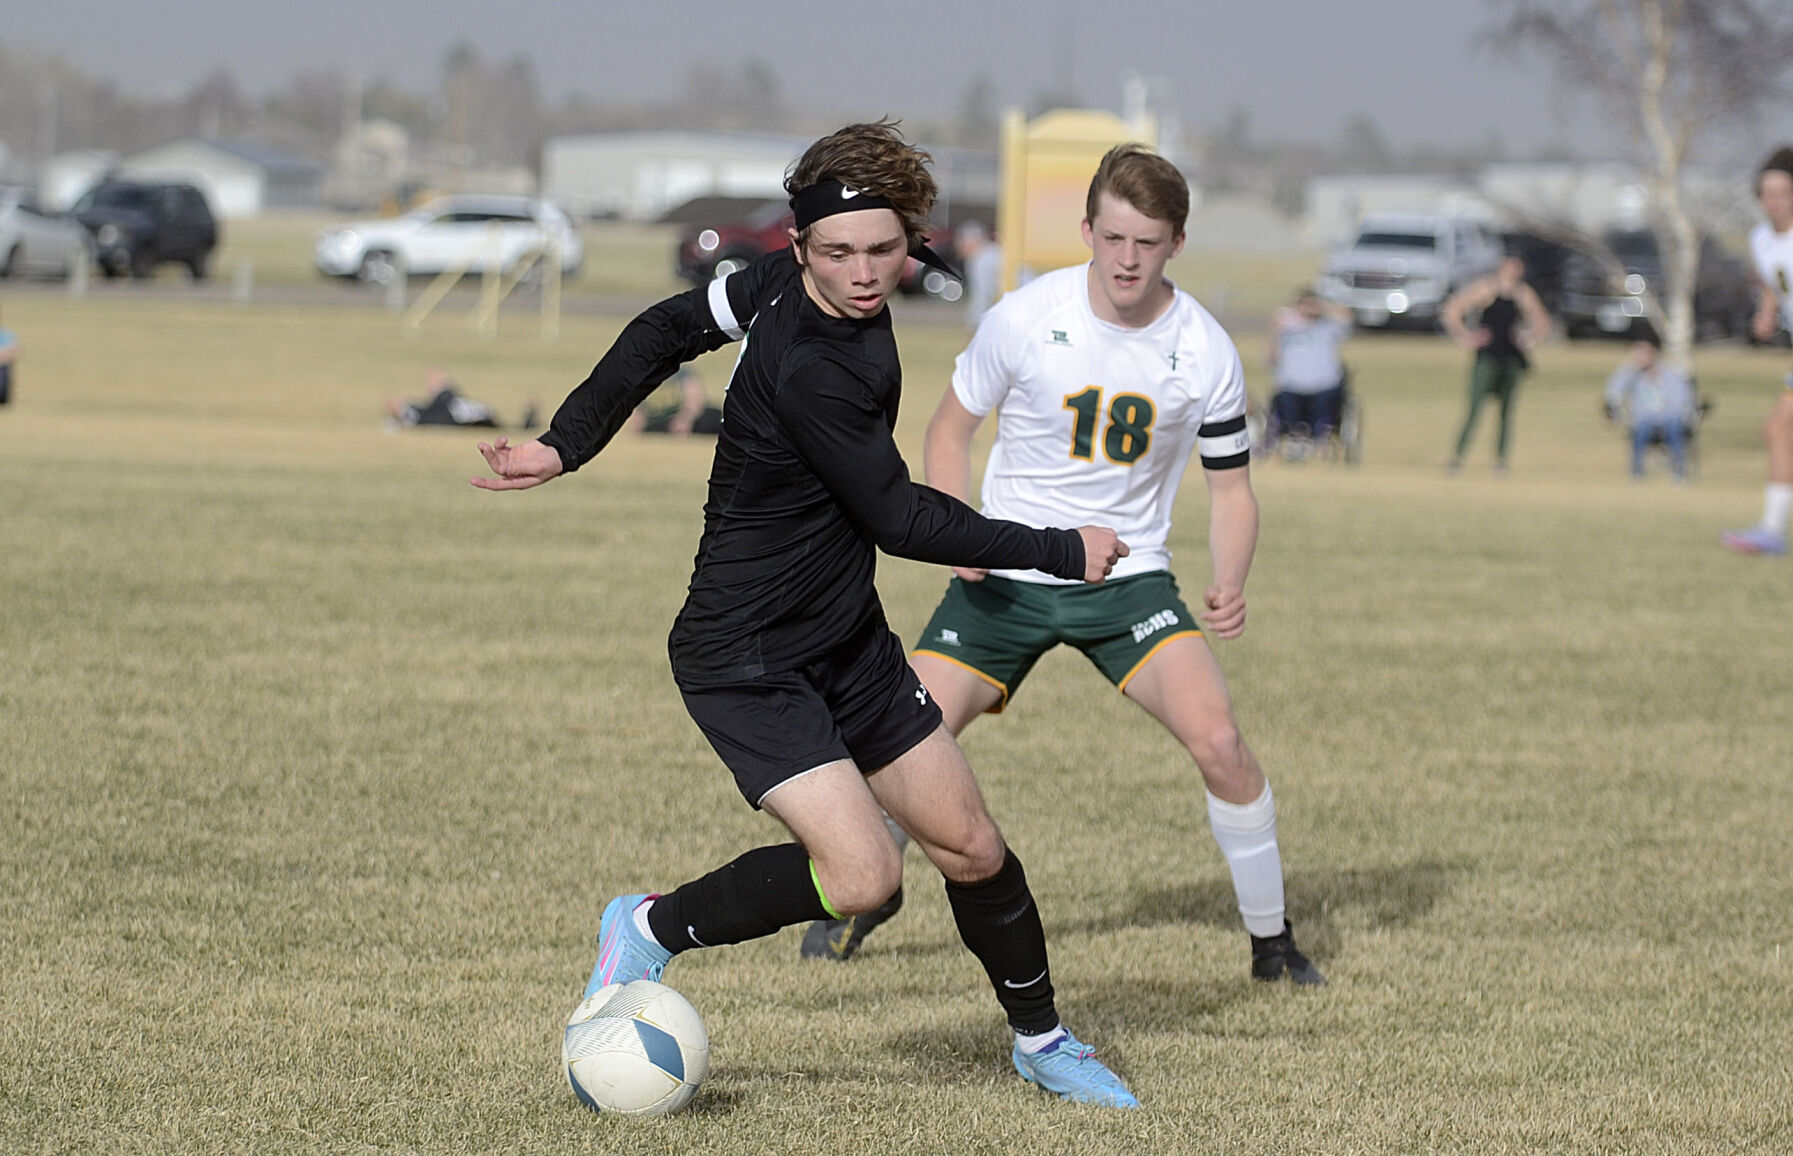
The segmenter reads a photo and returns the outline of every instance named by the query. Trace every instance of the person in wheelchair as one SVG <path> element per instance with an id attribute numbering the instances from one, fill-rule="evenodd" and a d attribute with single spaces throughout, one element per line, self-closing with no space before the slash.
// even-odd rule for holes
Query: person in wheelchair
<path id="1" fill-rule="evenodd" d="M 1682 370 L 1661 360 L 1660 339 L 1653 332 L 1634 343 L 1630 356 L 1611 374 L 1604 395 L 1604 409 L 1607 420 L 1616 424 L 1623 418 L 1628 424 L 1632 446 L 1631 476 L 1641 481 L 1645 474 L 1645 456 L 1651 445 L 1662 444 L 1669 453 L 1674 480 L 1678 484 L 1686 481 L 1689 444 L 1703 410 L 1691 378 Z"/>
<path id="2" fill-rule="evenodd" d="M 1323 442 L 1338 435 L 1344 415 L 1347 374 L 1339 352 L 1352 333 L 1352 314 L 1345 306 L 1325 300 L 1305 288 L 1297 293 L 1292 305 L 1278 310 L 1273 319 L 1268 358 L 1275 384 L 1265 428 L 1264 450 L 1274 451 L 1279 441 L 1291 437 Z"/>

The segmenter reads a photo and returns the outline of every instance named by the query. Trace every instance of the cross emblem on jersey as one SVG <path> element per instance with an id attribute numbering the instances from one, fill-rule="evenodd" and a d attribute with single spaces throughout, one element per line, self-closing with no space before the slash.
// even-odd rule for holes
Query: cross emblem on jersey
<path id="1" fill-rule="evenodd" d="M 1179 354 L 1173 350 L 1168 356 L 1170 366 L 1173 371 L 1176 370 Z"/>

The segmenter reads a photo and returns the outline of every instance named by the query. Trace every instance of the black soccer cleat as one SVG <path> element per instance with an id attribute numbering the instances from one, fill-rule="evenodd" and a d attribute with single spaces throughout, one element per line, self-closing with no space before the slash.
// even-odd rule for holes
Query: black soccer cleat
<path id="1" fill-rule="evenodd" d="M 1302 986 L 1321 986 L 1327 983 L 1325 977 L 1295 945 L 1290 924 L 1285 919 L 1282 933 L 1268 937 L 1250 936 L 1252 949 L 1252 975 L 1254 979 L 1266 982 L 1274 982 L 1285 979 Z"/>
<path id="2" fill-rule="evenodd" d="M 871 932 L 898 912 L 904 902 L 901 888 L 884 904 L 870 912 L 840 919 L 814 921 L 803 937 L 800 953 L 802 958 L 845 962 L 856 952 Z"/>

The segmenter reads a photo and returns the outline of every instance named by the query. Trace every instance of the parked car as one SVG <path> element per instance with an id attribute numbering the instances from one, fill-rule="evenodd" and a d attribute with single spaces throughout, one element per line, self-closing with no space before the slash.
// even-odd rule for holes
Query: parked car
<path id="1" fill-rule="evenodd" d="M 92 240 L 86 229 L 73 219 L 45 212 L 37 207 L 34 197 L 26 190 L 0 188 L 0 279 L 38 275 L 65 277 L 71 275 L 77 267 L 91 261 Z"/>
<path id="2" fill-rule="evenodd" d="M 1374 215 L 1365 217 L 1352 244 L 1332 255 L 1319 282 L 1320 296 L 1351 308 L 1360 327 L 1384 327 L 1403 320 L 1435 326 L 1443 301 L 1461 286 L 1494 270 L 1503 255 L 1500 242 L 1472 220 L 1445 216 L 1403 215 Z"/>
<path id="3" fill-rule="evenodd" d="M 676 249 L 677 273 L 696 286 L 738 270 L 764 254 L 788 247 L 790 239 L 788 230 L 794 226 L 794 216 L 786 201 L 771 201 L 743 217 L 685 230 Z M 965 292 L 961 279 L 911 258 L 905 269 L 900 289 L 910 295 L 925 294 L 948 301 L 959 301 Z M 951 232 L 936 227 L 929 235 L 928 246 L 952 263 Z"/>
<path id="4" fill-rule="evenodd" d="M 110 278 L 127 273 L 147 279 L 162 262 L 185 264 L 196 281 L 206 277 L 210 258 L 219 241 L 218 225 L 203 193 L 192 184 L 139 182 L 108 179 L 93 187 L 77 201 L 70 213 L 93 235 L 96 260 L 103 275 Z"/>
<path id="5" fill-rule="evenodd" d="M 1634 337 L 1647 327 L 1644 293 L 1661 288 L 1662 265 L 1654 233 L 1649 230 L 1611 230 L 1601 238 L 1617 262 L 1617 268 L 1592 253 L 1578 251 L 1568 258 L 1559 315 L 1566 334 L 1572 338 L 1598 335 Z M 1749 332 L 1755 297 L 1747 265 L 1709 236 L 1701 240 L 1693 303 L 1696 338 L 1745 337 Z"/>
<path id="6" fill-rule="evenodd" d="M 399 217 L 359 221 L 318 233 L 314 242 L 314 262 L 320 273 L 385 285 L 398 275 L 434 275 L 458 266 L 475 275 L 489 271 L 512 272 L 520 263 L 531 260 L 550 242 L 558 246 L 562 276 L 575 276 L 583 261 L 583 240 L 570 218 L 552 202 L 515 196 L 461 194 L 439 198 Z"/>
<path id="7" fill-rule="evenodd" d="M 698 286 L 736 271 L 766 253 L 785 248 L 789 243 L 788 229 L 794 226 L 794 215 L 785 201 L 770 201 L 744 217 L 701 227 L 688 228 L 681 237 L 676 251 L 678 275 Z"/>

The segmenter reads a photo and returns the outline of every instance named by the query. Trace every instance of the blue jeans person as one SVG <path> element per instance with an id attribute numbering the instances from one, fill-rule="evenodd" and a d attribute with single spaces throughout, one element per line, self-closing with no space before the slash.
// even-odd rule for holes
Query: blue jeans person
<path id="1" fill-rule="evenodd" d="M 1685 449 L 1687 429 L 1684 421 L 1670 417 L 1646 417 L 1636 421 L 1632 433 L 1632 453 L 1631 472 L 1633 477 L 1640 478 L 1644 475 L 1644 457 L 1648 448 L 1659 439 L 1670 453 L 1674 477 L 1684 479 L 1686 475 L 1686 458 Z"/>

